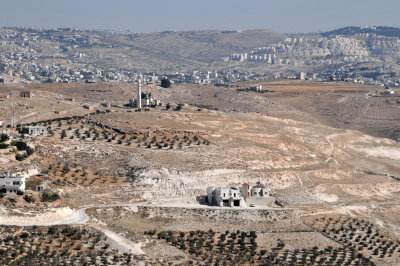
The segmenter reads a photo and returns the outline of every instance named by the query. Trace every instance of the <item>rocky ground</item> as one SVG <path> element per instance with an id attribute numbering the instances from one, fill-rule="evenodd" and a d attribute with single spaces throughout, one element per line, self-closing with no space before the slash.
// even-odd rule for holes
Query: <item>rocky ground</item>
<path id="1" fill-rule="evenodd" d="M 313 246 L 319 246 L 318 260 L 337 260 L 336 252 L 349 261 L 360 252 L 362 258 L 369 258 L 364 263 L 395 265 L 398 261 L 396 243 L 385 248 L 378 242 L 360 249 L 356 241 L 344 236 L 341 242 L 332 233 L 326 234 L 320 227 L 320 217 L 344 217 L 368 220 L 376 231 L 383 232 L 388 241 L 395 243 L 399 240 L 400 225 L 396 215 L 398 209 L 400 144 L 396 141 L 367 134 L 370 127 L 365 126 L 359 131 L 353 129 L 371 116 L 364 109 L 363 100 L 378 110 L 373 114 L 380 115 L 387 111 L 385 105 L 380 108 L 368 94 L 375 88 L 337 84 L 283 82 L 267 84 L 272 91 L 260 94 L 238 90 L 242 87 L 221 87 L 181 85 L 166 89 L 147 87 L 143 89 L 171 105 L 169 110 L 161 108 L 138 112 L 122 106 L 100 107 L 98 112 L 83 109 L 81 105 L 86 102 L 101 103 L 105 97 L 107 102 L 127 102 L 128 97 L 135 97 L 131 87 L 123 85 L 61 85 L 25 86 L 38 94 L 38 99 L 17 99 L 18 103 L 28 103 L 38 115 L 26 119 L 24 123 L 36 122 L 51 129 L 53 136 L 25 140 L 36 149 L 32 159 L 41 170 L 41 175 L 34 178 L 47 181 L 52 190 L 57 191 L 61 197 L 59 201 L 43 204 L 38 194 L 35 203 L 25 203 L 21 198 L 11 206 L 23 210 L 32 206 L 31 218 L 14 218 L 9 209 L 3 209 L 3 223 L 18 224 L 25 222 L 60 217 L 64 219 L 66 214 L 77 215 L 73 210 L 92 205 L 124 203 L 148 203 L 137 209 L 119 207 L 90 209 L 87 213 L 91 218 L 89 225 L 99 228 L 115 242 L 124 242 L 123 248 L 132 244 L 135 253 L 149 256 L 150 261 L 162 257 L 164 262 L 186 263 L 190 260 L 200 264 L 213 257 L 214 252 L 202 251 L 208 258 L 170 243 L 168 239 L 145 233 L 152 229 L 175 238 L 174 232 L 206 231 L 211 229 L 220 234 L 227 230 L 231 231 L 256 231 L 258 247 L 247 247 L 260 255 L 247 261 L 257 265 L 278 255 L 279 261 L 293 260 L 301 246 L 306 249 L 301 252 L 311 264 L 313 260 Z M 196 201 L 196 197 L 205 194 L 208 186 L 239 186 L 244 183 L 254 184 L 257 180 L 266 185 L 283 209 L 256 209 L 231 210 L 203 208 Z M 63 99 L 70 97 L 77 98 L 72 104 L 75 109 L 63 114 L 50 113 L 40 114 L 48 109 L 44 103 L 55 104 L 59 99 L 43 97 L 51 94 Z M 185 247 L 191 240 L 185 236 L 177 240 Z M 275 248 L 280 242 L 278 238 L 284 242 L 288 252 Z M 51 207 L 60 209 L 52 213 L 42 212 Z M 58 117 L 70 117 L 61 121 L 47 121 Z M 18 163 L 10 159 L 3 167 Z M 3 92 L 14 88 L 10 86 L 2 86 Z M 184 104 L 181 110 L 175 110 L 176 104 Z M 265 247 L 269 258 L 264 258 L 262 254 Z M 6 197 L 1 200 L 4 205 L 10 200 Z M 8 99 L 0 103 L 7 107 Z M 336 113 L 344 117 L 334 119 Z M 327 228 L 333 222 L 326 220 Z M 207 237 L 200 232 L 197 237 Z"/>

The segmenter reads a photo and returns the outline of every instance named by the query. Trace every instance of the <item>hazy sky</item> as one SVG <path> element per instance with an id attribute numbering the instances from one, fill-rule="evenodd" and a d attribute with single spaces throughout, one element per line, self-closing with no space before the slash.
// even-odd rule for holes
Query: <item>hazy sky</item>
<path id="1" fill-rule="evenodd" d="M 172 30 L 231 29 L 270 29 L 285 33 L 294 32 L 300 32 L 323 31 L 351 25 L 379 25 L 400 27 L 400 0 L 394 0 L 0 0 L 0 26 L 28 26 L 45 28 L 70 27 L 81 29 L 109 29 L 130 30 L 134 32 L 146 32 Z"/>

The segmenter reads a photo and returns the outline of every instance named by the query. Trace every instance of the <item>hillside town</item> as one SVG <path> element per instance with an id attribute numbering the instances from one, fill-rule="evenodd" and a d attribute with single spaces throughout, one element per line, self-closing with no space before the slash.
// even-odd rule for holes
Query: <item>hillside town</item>
<path id="1" fill-rule="evenodd" d="M 324 37 L 318 36 L 308 36 L 288 37 L 282 42 L 258 48 L 247 53 L 233 54 L 227 57 L 220 59 L 224 62 L 235 62 L 244 63 L 249 62 L 259 64 L 282 66 L 293 66 L 297 67 L 324 66 L 324 71 L 315 71 L 309 78 L 317 78 L 321 80 L 334 80 L 353 81 L 357 83 L 372 85 L 381 85 L 397 87 L 400 86 L 400 69 L 396 66 L 399 59 L 398 54 L 400 50 L 400 41 L 399 37 L 378 36 L 373 34 L 361 34 L 354 36 L 336 36 L 338 35 Z M 376 58 L 378 56 L 386 59 L 380 66 Z"/>
<path id="2" fill-rule="evenodd" d="M 155 83 L 167 78 L 176 83 L 208 84 L 221 85 L 243 81 L 270 78 L 295 78 L 298 72 L 308 72 L 307 79 L 347 81 L 365 84 L 398 87 L 400 83 L 400 74 L 398 66 L 399 37 L 386 37 L 369 34 L 350 36 L 304 36 L 288 37 L 283 41 L 274 43 L 242 53 L 234 53 L 230 55 L 206 64 L 193 64 L 192 70 L 184 70 L 162 71 L 156 68 L 152 71 L 141 70 L 134 67 L 112 67 L 102 59 L 95 64 L 93 60 L 98 49 L 106 49 L 116 61 L 120 55 L 114 49 L 122 48 L 124 44 L 109 42 L 109 38 L 134 38 L 135 34 L 119 32 L 109 32 L 83 31 L 67 28 L 52 30 L 48 30 L 28 28 L 0 28 L 0 82 L 33 83 L 41 82 L 56 83 L 134 82 L 141 74 L 145 83 Z M 102 37 L 104 41 L 99 41 L 97 36 Z M 180 58 L 174 58 L 173 61 L 179 62 Z"/>

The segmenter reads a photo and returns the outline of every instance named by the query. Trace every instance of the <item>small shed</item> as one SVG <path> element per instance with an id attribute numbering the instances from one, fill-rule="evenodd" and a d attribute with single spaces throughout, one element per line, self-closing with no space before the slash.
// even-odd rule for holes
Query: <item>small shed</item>
<path id="1" fill-rule="evenodd" d="M 48 188 L 47 182 L 45 181 L 44 181 L 40 183 L 36 186 L 36 191 L 40 191 L 39 192 L 43 191 Z"/>

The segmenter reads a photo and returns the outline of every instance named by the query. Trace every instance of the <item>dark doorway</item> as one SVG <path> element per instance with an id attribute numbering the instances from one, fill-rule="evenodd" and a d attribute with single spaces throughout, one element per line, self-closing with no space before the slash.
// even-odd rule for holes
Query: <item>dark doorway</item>
<path id="1" fill-rule="evenodd" d="M 240 200 L 234 200 L 234 206 L 240 206 Z"/>
<path id="2" fill-rule="evenodd" d="M 223 206 L 231 206 L 229 204 L 229 200 L 223 200 Z"/>

